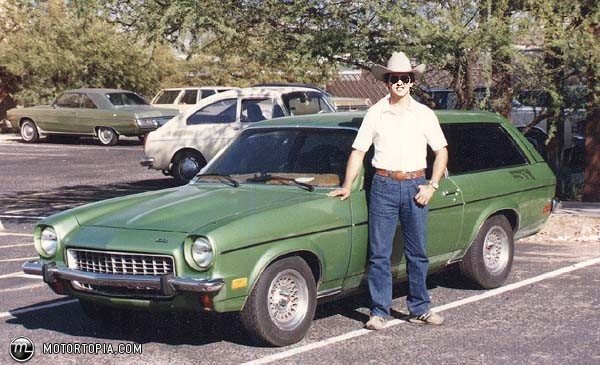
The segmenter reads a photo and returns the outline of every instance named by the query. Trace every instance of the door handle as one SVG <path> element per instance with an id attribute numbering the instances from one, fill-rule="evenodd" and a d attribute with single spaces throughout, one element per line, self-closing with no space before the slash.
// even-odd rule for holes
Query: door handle
<path id="1" fill-rule="evenodd" d="M 458 189 L 454 190 L 445 190 L 441 193 L 445 196 L 456 195 L 458 194 L 460 190 Z"/>

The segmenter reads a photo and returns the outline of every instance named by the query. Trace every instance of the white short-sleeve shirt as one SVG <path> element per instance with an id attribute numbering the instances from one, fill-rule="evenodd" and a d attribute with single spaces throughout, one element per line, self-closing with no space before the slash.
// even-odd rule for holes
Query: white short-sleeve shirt
<path id="1" fill-rule="evenodd" d="M 389 170 L 410 172 L 426 168 L 427 144 L 434 152 L 448 145 L 436 115 L 431 109 L 411 98 L 407 110 L 400 111 L 390 106 L 388 94 L 369 109 L 365 116 L 352 147 L 363 152 L 367 152 L 372 144 L 374 145 L 374 156 L 371 164 L 376 168 Z"/>

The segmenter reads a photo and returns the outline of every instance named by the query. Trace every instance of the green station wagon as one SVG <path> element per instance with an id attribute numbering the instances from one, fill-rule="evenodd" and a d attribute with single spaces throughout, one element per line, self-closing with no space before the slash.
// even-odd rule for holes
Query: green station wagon
<path id="1" fill-rule="evenodd" d="M 114 145 L 118 142 L 119 136 L 137 136 L 141 139 L 150 132 L 156 129 L 178 114 L 178 109 L 160 108 L 151 106 L 141 97 L 134 92 L 117 89 L 86 88 L 63 91 L 51 105 L 46 105 L 12 109 L 7 112 L 7 119 L 14 128 L 19 130 L 23 141 L 27 143 L 35 143 L 43 136 L 95 136 L 101 144 L 108 146 Z"/>
<path id="2" fill-rule="evenodd" d="M 365 284 L 368 241 L 367 193 L 373 172 L 367 157 L 362 175 L 355 181 L 350 199 L 329 198 L 326 194 L 340 185 L 352 144 L 364 113 L 337 113 L 276 119 L 257 123 L 246 129 L 207 165 L 188 185 L 112 199 L 65 211 L 43 220 L 35 227 L 34 242 L 42 259 L 22 265 L 26 274 L 41 275 L 55 292 L 78 298 L 84 312 L 92 318 L 108 321 L 111 315 L 133 309 L 143 310 L 239 312 L 243 324 L 254 338 L 267 344 L 282 346 L 300 341 L 309 329 L 319 300 L 342 295 Z M 514 240 L 536 233 L 548 218 L 555 189 L 555 177 L 540 155 L 512 125 L 500 116 L 485 112 L 442 111 L 437 113 L 449 144 L 448 172 L 431 202 L 428 226 L 428 251 L 431 271 L 452 264 L 458 264 L 464 275 L 483 288 L 502 286 L 512 267 Z M 393 276 L 401 280 L 406 276 L 401 237 L 398 233 L 392 257 Z"/>

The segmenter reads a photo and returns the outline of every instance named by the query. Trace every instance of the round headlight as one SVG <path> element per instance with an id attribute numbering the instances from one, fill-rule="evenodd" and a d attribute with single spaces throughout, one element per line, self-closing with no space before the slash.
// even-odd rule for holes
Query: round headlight
<path id="1" fill-rule="evenodd" d="M 45 254 L 51 256 L 55 254 L 57 249 L 58 243 L 57 237 L 56 233 L 54 229 L 50 227 L 43 228 L 41 235 L 41 242 L 40 240 L 41 247 Z"/>
<path id="2" fill-rule="evenodd" d="M 206 268 L 211 265 L 214 257 L 212 245 L 208 239 L 204 237 L 198 237 L 193 243 L 191 247 L 192 257 L 195 263 L 202 268 Z"/>

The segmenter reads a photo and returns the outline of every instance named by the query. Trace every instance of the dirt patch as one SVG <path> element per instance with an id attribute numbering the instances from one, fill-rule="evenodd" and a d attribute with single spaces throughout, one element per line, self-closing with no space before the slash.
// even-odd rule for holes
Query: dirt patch
<path id="1" fill-rule="evenodd" d="M 535 235 L 519 240 L 524 242 L 553 241 L 565 241 L 587 243 L 595 243 L 600 245 L 600 217 L 593 217 L 565 214 L 552 214 L 540 232 Z"/>

